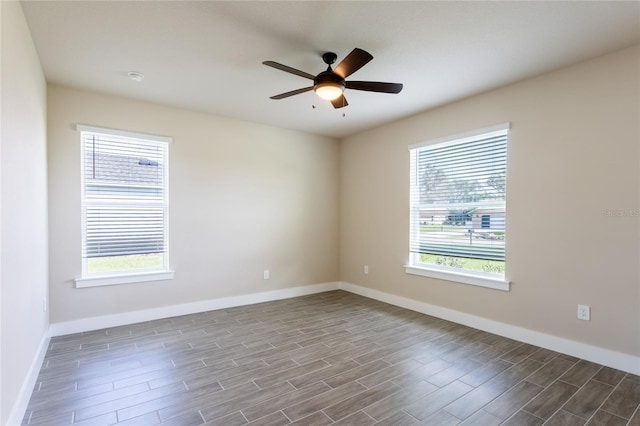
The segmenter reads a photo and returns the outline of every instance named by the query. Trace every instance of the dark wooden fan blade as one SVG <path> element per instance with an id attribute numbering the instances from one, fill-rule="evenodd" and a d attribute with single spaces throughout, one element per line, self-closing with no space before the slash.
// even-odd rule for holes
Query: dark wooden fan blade
<path id="1" fill-rule="evenodd" d="M 313 85 L 309 87 L 303 88 L 288 92 L 272 96 L 269 98 L 272 99 L 278 100 L 282 99 L 299 94 L 310 91 L 313 89 Z"/>
<path id="2" fill-rule="evenodd" d="M 306 78 L 313 80 L 315 79 L 315 76 L 300 70 L 272 61 L 264 61 L 263 64 L 280 70 L 300 76 Z"/>
<path id="3" fill-rule="evenodd" d="M 341 63 L 335 68 L 334 72 L 339 75 L 344 79 L 355 72 L 361 68 L 366 64 L 373 59 L 373 56 L 367 52 L 359 48 L 355 48 L 350 54 L 345 57 Z"/>
<path id="4" fill-rule="evenodd" d="M 345 107 L 349 104 L 343 94 L 341 96 L 331 101 L 332 105 L 337 109 L 344 107 Z"/>
<path id="5" fill-rule="evenodd" d="M 356 90 L 398 94 L 402 89 L 404 84 L 394 83 L 379 82 L 365 81 L 346 81 L 346 88 Z"/>

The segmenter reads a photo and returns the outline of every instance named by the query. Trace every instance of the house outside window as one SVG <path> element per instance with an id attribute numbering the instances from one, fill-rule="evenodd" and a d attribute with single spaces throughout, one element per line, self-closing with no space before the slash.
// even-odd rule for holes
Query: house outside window
<path id="1" fill-rule="evenodd" d="M 173 278 L 169 268 L 168 217 L 168 148 L 171 138 L 77 125 L 81 135 L 81 158 L 82 258 L 82 278 L 75 281 L 78 287 Z"/>
<path id="2" fill-rule="evenodd" d="M 407 272 L 506 290 L 508 286 L 505 276 L 507 146 L 509 123 L 410 146 L 410 259 Z"/>

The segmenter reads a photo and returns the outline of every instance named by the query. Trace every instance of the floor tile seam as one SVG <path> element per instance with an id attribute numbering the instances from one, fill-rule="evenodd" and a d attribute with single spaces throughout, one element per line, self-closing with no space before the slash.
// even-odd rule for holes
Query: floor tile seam
<path id="1" fill-rule="evenodd" d="M 246 400 L 237 400 L 242 397 L 238 397 L 223 401 L 219 402 L 209 406 L 205 407 L 205 409 L 213 409 L 217 408 L 222 407 L 230 403 L 238 404 L 240 407 L 246 404 L 250 403 Z M 219 414 L 215 417 L 210 418 L 209 421 L 219 420 L 219 419 L 232 413 L 228 413 L 226 414 Z M 272 397 L 274 398 L 280 396 L 290 393 L 295 392 L 295 388 L 276 395 Z M 232 412 L 242 411 L 244 409 L 234 407 L 234 410 Z M 261 403 L 269 400 L 273 398 L 267 398 L 263 400 L 259 400 Z M 262 389 L 258 389 L 257 391 L 262 391 Z M 243 417 L 245 417 L 243 412 Z M 248 408 L 252 406 L 246 407 Z"/>
<path id="2" fill-rule="evenodd" d="M 395 379 L 406 374 L 410 374 L 408 372 L 402 373 L 398 373 L 390 378 L 383 381 L 379 383 L 377 383 L 372 386 L 368 386 L 360 381 L 361 380 L 379 373 L 383 371 L 398 365 L 399 364 L 392 364 L 379 370 L 357 379 L 355 381 L 365 387 L 370 388 L 378 386 L 385 383 L 389 383 L 395 386 L 402 387 L 402 386 L 392 383 Z"/>
<path id="3" fill-rule="evenodd" d="M 521 344 L 515 348 L 504 355 L 506 355 L 518 349 L 526 347 L 534 348 L 535 350 L 531 353 L 523 358 L 523 360 L 529 357 L 541 349 L 543 349 L 539 346 L 534 345 L 524 342 L 520 341 L 516 341 Z"/>
<path id="4" fill-rule="evenodd" d="M 389 395 L 384 398 L 379 400 L 363 409 L 360 409 L 364 412 L 366 408 L 370 408 L 373 404 L 382 403 L 386 400 L 393 397 L 401 392 L 408 392 L 408 390 L 401 386 L 395 383 L 391 382 L 394 385 L 400 388 L 400 390 Z M 405 407 L 437 391 L 437 390 L 441 388 L 437 388 L 425 393 L 421 393 L 415 399 L 409 398 L 409 402 L 401 403 Z M 390 416 L 383 417 L 379 420 L 377 420 L 372 416 L 368 413 L 364 413 L 378 422 L 385 419 Z M 404 408 L 401 408 L 396 411 L 404 411 Z"/>
<path id="5" fill-rule="evenodd" d="M 31 414 L 29 414 L 29 422 L 34 421 L 38 421 L 43 418 L 46 418 L 52 416 L 61 416 L 67 414 L 71 414 L 75 409 L 67 407 L 59 408 L 61 407 L 56 407 L 52 410 L 43 409 L 39 408 L 35 409 L 29 407 L 27 411 Z"/>
<path id="6" fill-rule="evenodd" d="M 323 345 L 328 348 L 332 348 L 331 344 L 336 343 L 342 343 L 344 340 L 344 336 L 338 336 L 329 338 L 325 340 L 318 341 L 324 337 L 330 336 L 328 335 L 323 335 L 321 336 L 315 336 L 318 338 L 311 338 L 302 340 L 303 343 L 310 342 L 310 344 L 306 345 L 301 345 L 300 341 L 296 341 L 292 342 L 303 348 L 308 348 L 317 345 Z"/>
<path id="7" fill-rule="evenodd" d="M 244 418 L 245 422 L 249 423 L 249 419 L 244 414 L 242 411 L 243 410 L 238 410 L 238 411 L 243 418 Z M 200 417 L 202 417 L 202 421 L 206 423 L 207 422 L 202 413 L 199 409 L 198 412 L 199 414 L 200 412 Z M 283 415 L 285 414 L 283 413 L 282 413 Z"/>
<path id="8" fill-rule="evenodd" d="M 119 388 L 115 388 L 114 383 L 116 382 L 111 382 L 112 386 L 112 389 L 94 394 L 83 396 L 79 398 L 76 398 L 71 394 L 61 397 L 54 402 L 58 403 L 64 403 L 66 404 L 65 400 L 70 399 L 73 401 L 81 401 L 88 398 L 100 396 L 105 394 L 109 392 L 113 392 L 118 390 L 125 389 L 132 386 L 137 386 L 143 383 L 148 383 L 148 381 L 142 381 L 144 382 L 137 383 L 124 387 Z M 148 385 L 148 389 L 141 392 L 145 392 L 154 389 L 149 386 Z M 77 387 L 77 381 L 76 383 L 76 390 L 73 392 L 78 392 Z M 51 403 L 51 400 L 46 401 Z M 109 383 L 108 381 L 104 384 Z"/>
<path id="9" fill-rule="evenodd" d="M 457 378 L 443 385 L 439 385 L 435 383 L 429 381 L 428 379 L 433 377 L 447 370 L 456 366 L 455 362 L 450 362 L 438 356 L 433 360 L 429 362 L 440 361 L 445 363 L 449 365 L 448 366 L 431 374 L 427 376 L 423 377 L 423 380 L 428 382 L 439 388 L 441 388 L 447 385 L 456 381 L 460 381 L 460 382 L 472 387 L 474 388 L 478 387 L 464 382 L 460 379 L 469 373 L 465 373 L 464 375 Z M 422 365 L 428 365 L 427 363 Z M 492 379 L 486 380 L 488 381 Z M 419 362 L 421 361 L 416 361 Z"/>
<path id="10" fill-rule="evenodd" d="M 330 416 L 323 411 L 334 406 L 342 403 L 349 399 L 354 398 L 359 395 L 360 395 L 374 388 L 367 388 L 353 395 L 350 395 L 341 400 L 334 403 L 329 406 L 325 407 L 321 410 L 328 417 L 335 422 L 339 421 L 354 413 L 349 413 L 349 414 L 341 418 L 335 420 Z M 386 397 L 389 397 L 390 397 L 403 390 L 399 385 L 394 385 L 397 389 Z M 360 411 L 365 409 L 369 407 L 375 403 L 383 399 L 378 399 L 380 400 L 375 401 L 364 407 L 362 407 L 355 411 Z"/>
<path id="11" fill-rule="evenodd" d="M 201 411 L 202 410 L 197 410 L 197 411 L 199 415 L 202 420 L 203 423 L 206 423 L 206 420 L 203 415 Z M 160 414 L 158 412 L 158 418 L 161 420 Z M 247 420 L 246 417 L 245 420 Z M 162 424 L 162 421 L 161 422 Z M 248 421 L 247 422 L 248 424 Z"/>
<path id="12" fill-rule="evenodd" d="M 610 383 L 604 382 L 604 381 L 593 378 L 589 379 L 589 381 L 593 381 L 609 386 L 614 387 L 614 390 L 617 389 L 624 379 L 624 376 L 619 382 L 614 385 Z M 595 377 L 595 376 L 596 375 L 592 376 Z"/>
<path id="13" fill-rule="evenodd" d="M 78 345 L 101 344 L 105 344 L 114 343 L 119 341 L 137 337 L 133 335 L 119 336 L 100 335 L 102 336 L 78 336 L 68 340 L 61 344 L 57 344 L 56 342 L 53 342 L 53 348 L 59 347 L 60 348 L 68 347 Z"/>
<path id="14" fill-rule="evenodd" d="M 594 412 L 594 416 L 598 411 L 601 411 L 609 414 L 615 417 L 617 417 L 623 420 L 628 423 L 632 417 L 626 418 L 618 414 L 612 412 L 608 410 L 602 408 L 601 409 L 602 405 Z"/>
<path id="15" fill-rule="evenodd" d="M 354 397 L 361 394 L 366 391 L 370 389 L 364 389 L 355 394 L 351 394 L 348 396 L 331 404 L 331 405 L 322 409 L 317 411 L 322 411 L 325 409 L 343 402 L 350 398 Z M 333 391 L 341 387 L 346 386 L 346 385 L 351 382 L 348 382 L 342 385 L 337 388 L 332 387 L 323 380 L 320 381 L 329 387 L 329 389 L 328 390 L 318 395 L 322 395 L 324 393 Z M 351 381 L 354 382 L 356 381 Z M 298 404 L 293 404 L 296 405 Z"/>
<path id="16" fill-rule="evenodd" d="M 219 387 L 220 385 L 220 390 L 223 391 L 233 388 L 233 386 L 226 388 L 217 380 L 214 380 L 214 381 L 207 384 L 207 386 L 212 386 L 210 385 L 217 384 Z M 185 381 L 184 380 L 182 381 L 187 388 L 189 387 Z M 191 391 L 191 389 L 188 390 Z"/>
<path id="17" fill-rule="evenodd" d="M 534 370 L 530 372 L 525 376 L 520 379 L 514 386 L 518 385 L 519 383 L 523 381 L 527 381 L 528 383 L 533 384 L 540 387 L 545 387 L 536 384 L 527 380 L 530 377 L 534 374 L 541 370 L 546 364 L 542 363 L 538 361 L 532 360 L 534 362 L 539 364 L 541 365 Z M 514 363 L 509 369 L 526 362 L 527 358 L 518 363 Z M 502 371 L 507 371 L 508 369 L 504 370 Z M 510 390 L 513 386 L 509 388 Z"/>
<path id="18" fill-rule="evenodd" d="M 322 380 L 324 382 L 325 380 L 329 380 L 339 375 L 343 374 L 361 367 L 366 366 L 370 364 L 381 360 L 377 359 L 365 364 L 360 364 L 350 369 L 326 378 Z M 366 377 L 367 376 L 362 376 L 357 378 L 344 383 L 344 384 L 339 385 L 338 387 L 342 386 L 350 382 L 356 382 L 362 378 Z M 353 361 L 357 363 L 357 361 L 353 360 Z M 365 386 L 360 383 L 362 386 Z M 384 367 L 382 368 L 386 368 L 388 367 Z M 369 374 L 373 374 L 375 373 L 371 373 Z"/>
<path id="19" fill-rule="evenodd" d="M 549 416 L 549 419 L 546 419 L 542 418 L 527 410 L 525 407 L 528 404 L 525 404 L 519 409 L 530 415 L 536 418 L 541 420 L 543 423 L 547 421 L 561 409 L 557 409 L 553 414 Z M 516 415 L 518 411 L 511 416 L 512 417 Z M 506 421 L 510 419 L 505 420 Z"/>
<path id="20" fill-rule="evenodd" d="M 309 400 L 332 390 L 335 388 L 332 388 L 327 384 L 322 381 L 311 383 L 301 388 L 297 388 L 288 380 L 284 381 L 294 388 L 291 393 L 300 391 L 316 383 L 321 382 L 326 386 L 328 386 L 326 390 L 315 395 L 309 397 L 301 401 L 295 402 L 297 403 L 292 404 L 280 409 L 284 415 L 284 410 Z M 273 396 L 271 399 L 279 397 L 283 395 Z M 270 400 L 265 400 L 260 403 L 267 402 Z M 247 408 L 254 407 L 251 406 Z M 284 416 L 289 418 L 286 415 Z M 254 419 L 253 421 L 258 420 Z M 287 393 L 283 394 L 284 395 Z M 242 411 L 244 410 L 239 410 Z"/>
<path id="21" fill-rule="evenodd" d="M 505 422 L 509 418 L 515 415 L 519 410 L 524 409 L 524 407 L 530 403 L 536 398 L 543 392 L 545 388 L 542 387 L 534 384 L 525 380 L 524 380 L 519 383 L 521 383 L 525 382 L 535 386 L 542 389 L 539 392 L 532 396 L 523 403 L 510 415 L 505 419 L 501 419 L 502 422 Z M 494 417 L 498 417 L 498 416 L 484 409 L 490 404 L 490 403 L 483 405 L 482 410 L 486 411 L 489 414 L 493 415 Z M 504 395 L 504 393 L 500 395 L 500 396 Z"/>
<path id="22" fill-rule="evenodd" d="M 511 365 L 498 372 L 492 376 L 488 378 L 482 382 L 478 384 L 474 384 L 470 383 L 464 381 L 463 378 L 483 367 L 487 365 L 489 363 L 484 363 L 483 366 L 479 367 L 473 371 L 472 371 L 457 379 L 457 380 L 462 381 L 461 382 L 473 387 L 476 388 L 484 384 L 493 379 L 500 374 L 505 371 L 514 366 L 515 364 L 510 363 Z M 504 361 L 507 362 L 509 361 Z M 531 383 L 534 384 L 536 383 Z"/>
<path id="23" fill-rule="evenodd" d="M 157 349 L 148 352 L 151 353 L 136 352 L 125 354 L 110 354 L 109 357 L 105 356 L 104 359 L 91 360 L 77 359 L 79 365 L 78 368 L 99 368 L 107 366 L 99 364 L 108 364 L 109 368 L 118 367 L 110 364 L 115 357 L 120 358 L 121 365 L 125 365 L 125 363 L 132 363 L 136 362 L 142 364 L 131 368 L 136 368 L 153 365 L 157 362 L 153 362 L 146 364 L 143 363 L 144 358 L 150 355 L 160 358 L 160 355 L 167 356 L 176 355 L 172 353 L 165 353 L 161 352 Z M 113 372 L 123 372 L 132 369 L 123 367 Z"/>
<path id="24" fill-rule="evenodd" d="M 581 385 L 576 392 L 574 392 L 572 396 L 565 401 L 549 418 L 550 419 L 559 411 L 564 409 L 565 406 L 582 390 L 603 367 L 600 364 L 600 368 L 587 379 L 584 384 Z M 606 401 L 611 394 L 617 386 L 611 390 L 607 396 L 600 405 L 588 419 L 586 419 L 579 415 L 566 410 L 563 410 L 585 421 L 585 425 L 589 421 L 591 417 L 593 417 L 598 410 Z M 557 380 L 570 385 L 577 386 L 574 384 L 572 384 L 558 378 Z"/>
<path id="25" fill-rule="evenodd" d="M 64 344 L 49 344 L 46 349 L 47 354 L 58 354 L 71 353 L 83 350 L 82 346 L 84 343 L 72 341 Z M 100 348 L 101 344 L 97 345 L 92 345 L 86 349 L 90 349 L 93 347 Z M 89 345 L 88 343 L 84 345 Z"/>
<path id="26" fill-rule="evenodd" d="M 111 411 L 104 413 L 98 414 L 89 418 L 86 418 L 79 421 L 81 422 L 85 422 L 85 424 L 91 424 L 91 420 L 103 416 L 113 413 L 115 415 L 116 419 L 116 425 L 119 421 L 119 417 L 118 419 L 117 411 L 113 410 L 115 411 Z M 74 410 L 72 421 L 70 425 L 71 426 L 76 424 L 75 419 L 75 412 Z M 111 426 L 114 423 L 110 423 Z"/>
<path id="27" fill-rule="evenodd" d="M 239 343 L 246 348 L 245 349 L 247 350 L 252 350 L 247 346 L 247 342 L 243 342 L 245 341 Z M 270 349 L 275 349 L 276 347 L 271 342 L 267 341 L 266 344 L 270 345 Z"/>
<path id="28" fill-rule="evenodd" d="M 238 364 L 238 366 L 245 366 L 253 362 L 258 362 L 260 361 L 264 363 L 266 368 L 277 362 L 282 360 L 282 358 L 286 358 L 285 354 L 287 354 L 292 351 L 287 351 L 287 352 L 275 354 L 276 355 L 272 354 L 266 357 L 262 356 L 253 357 L 251 354 L 249 355 L 236 356 L 230 359 L 234 361 L 237 364 L 239 360 L 248 359 L 249 361 L 243 364 Z M 273 363 L 269 363 L 268 358 L 276 357 L 272 362 Z M 302 348 L 297 348 L 292 350 L 298 350 Z"/>
<path id="29" fill-rule="evenodd" d="M 389 415 L 382 416 L 379 420 L 373 417 L 366 412 L 364 407 L 361 411 L 373 419 L 374 422 L 379 423 L 391 417 L 396 413 L 401 413 L 399 412 L 405 413 L 405 414 L 418 422 L 421 422 L 418 418 L 413 416 L 403 408 L 400 409 L 395 411 L 391 411 Z"/>
<path id="30" fill-rule="evenodd" d="M 185 403 L 181 402 L 170 401 L 169 403 L 161 408 L 152 410 L 158 413 L 158 418 L 160 418 L 160 423 L 166 422 L 180 417 L 184 412 L 177 415 L 173 415 L 168 417 L 163 420 L 159 410 L 164 410 L 170 408 L 182 408 L 185 410 L 193 410 L 198 411 L 206 424 L 204 417 L 201 412 L 203 410 L 197 406 L 206 403 L 206 399 L 209 395 L 196 394 L 185 407 Z M 144 415 L 149 413 L 149 412 L 141 414 Z M 225 403 L 229 401 L 224 401 Z M 210 407 L 205 407 L 205 409 Z"/>
<path id="31" fill-rule="evenodd" d="M 232 380 L 246 374 L 260 372 L 259 370 L 268 369 L 272 366 L 267 365 L 265 366 L 258 367 L 254 369 L 249 369 L 248 371 L 240 372 L 232 376 L 222 378 L 217 380 L 222 387 L 222 384 L 220 381 Z M 254 381 L 265 377 L 267 376 L 258 376 L 254 377 L 247 377 L 248 382 L 252 382 L 260 388 Z M 284 372 L 288 370 L 283 370 L 281 371 L 277 370 L 273 373 L 269 374 L 270 375 L 275 374 L 279 374 Z M 295 363 L 295 360 L 287 360 L 290 361 Z M 290 368 L 296 368 L 295 366 Z M 232 387 L 234 386 L 229 386 Z"/>
<path id="32" fill-rule="evenodd" d="M 376 419 L 375 419 L 367 413 L 363 410 L 365 409 L 361 409 L 357 411 L 354 413 L 361 412 L 366 416 L 371 419 L 374 423 L 374 424 L 377 423 Z"/>
<path id="33" fill-rule="evenodd" d="M 43 361 L 43 365 L 41 368 L 41 374 L 44 370 L 46 373 L 48 369 L 52 368 L 59 369 L 59 368 L 65 366 L 63 365 L 51 365 L 51 360 L 45 358 Z M 66 369 L 70 370 L 74 370 L 74 368 L 70 365 L 76 363 L 75 369 L 79 368 L 80 363 L 77 359 L 69 363 L 70 364 Z"/>
<path id="34" fill-rule="evenodd" d="M 118 418 L 120 417 L 119 412 L 126 409 L 138 406 L 144 404 L 150 403 L 159 399 L 164 398 L 173 397 L 178 391 L 177 389 L 175 392 L 171 392 L 168 394 L 164 394 L 151 399 L 145 399 L 145 400 L 132 405 L 121 406 L 120 408 L 115 408 L 114 410 Z M 156 388 L 145 391 L 107 402 L 95 405 L 101 405 L 109 403 L 113 403 L 118 400 L 126 400 L 132 396 L 139 395 L 143 393 L 152 391 L 159 388 Z M 188 391 L 183 381 L 182 384 L 183 388 L 182 391 Z M 170 386 L 179 382 L 175 382 L 164 386 Z M 100 415 L 109 413 L 110 411 L 100 413 Z M 78 410 L 74 410 L 74 417 L 76 412 Z M 149 414 L 147 412 L 142 414 Z M 157 409 L 152 411 L 158 411 Z M 82 421 L 87 420 L 86 418 Z M 92 406 L 87 408 L 94 407 Z"/>
<path id="35" fill-rule="evenodd" d="M 337 361 L 336 363 L 353 361 L 354 362 L 359 366 L 368 364 L 375 361 L 380 360 L 381 360 L 385 362 L 388 362 L 381 358 L 378 358 L 372 361 L 370 361 L 364 364 L 361 364 L 355 359 L 368 354 L 369 352 L 365 352 L 365 353 L 350 357 L 341 361 Z M 340 355 L 342 352 L 339 352 L 334 354 L 333 354 L 320 358 L 322 360 L 328 364 L 331 365 L 335 365 L 326 360 L 326 358 L 332 358 L 332 357 Z M 353 349 L 348 349 L 344 351 L 343 352 L 349 352 L 350 351 L 354 349 L 352 348 Z M 378 348 L 373 348 L 373 350 L 377 349 Z"/>
<path id="36" fill-rule="evenodd" d="M 106 350 L 106 348 L 89 348 L 83 349 L 80 347 L 73 350 L 55 351 L 51 349 L 47 349 L 45 356 L 45 359 L 49 360 L 58 358 L 69 357 L 76 355 L 81 353 L 86 355 L 87 354 L 98 352 L 102 352 Z M 75 346 L 81 346 L 80 344 Z"/>
<path id="37" fill-rule="evenodd" d="M 326 380 L 332 379 L 334 377 L 338 375 L 342 374 L 360 366 L 361 365 L 357 365 L 347 370 L 335 373 L 329 373 L 332 374 L 328 377 L 323 377 L 325 378 L 317 380 L 314 382 L 305 384 L 301 387 L 303 388 L 317 382 L 322 382 L 324 383 L 332 389 L 336 389 L 326 383 Z M 298 376 L 299 378 L 308 374 L 311 374 L 322 371 L 324 369 L 319 369 L 321 370 L 317 370 Z M 297 389 L 301 389 L 291 383 L 290 380 L 294 380 L 296 378 L 291 378 L 286 381 L 288 382 Z M 329 367 L 325 368 L 330 368 L 338 364 L 330 364 L 329 362 Z"/>
<path id="38" fill-rule="evenodd" d="M 300 364 L 296 367 L 292 367 L 291 369 L 304 366 L 312 363 L 318 361 L 324 361 L 327 365 L 321 368 L 320 368 L 300 374 L 296 375 L 297 376 L 286 378 L 288 379 L 284 380 L 296 389 L 299 389 L 289 381 L 308 374 L 316 373 L 330 367 L 332 365 L 321 359 L 319 359 L 306 364 Z M 273 375 L 279 375 L 286 372 L 290 369 L 279 372 L 273 373 L 267 376 L 261 377 L 256 378 L 252 379 L 255 385 L 262 389 L 264 389 L 256 383 L 255 384 L 255 380 L 259 380 Z M 293 361 L 297 363 L 294 359 Z M 267 388 L 269 387 L 271 386 L 267 386 Z"/>
<path id="39" fill-rule="evenodd" d="M 333 424 L 337 423 L 337 421 L 330 417 L 324 410 L 330 407 L 326 407 L 313 413 L 312 414 L 318 413 L 322 413 L 325 417 L 331 421 L 332 422 L 329 424 Z M 303 419 L 299 419 L 298 421 L 305 420 Z M 307 417 L 309 417 L 308 415 Z"/>
<path id="40" fill-rule="evenodd" d="M 593 418 L 602 408 L 614 391 L 619 388 L 622 383 L 622 379 L 616 386 L 612 386 L 613 388 L 602 401 L 598 407 L 594 411 L 585 424 Z M 602 410 L 617 417 L 623 418 L 623 417 L 605 410 Z M 629 417 L 629 419 L 625 419 L 628 423 L 630 419 Z M 602 382 L 597 381 L 601 384 Z M 593 380 L 595 379 L 591 379 L 589 380 Z M 607 385 L 610 386 L 612 385 Z"/>
<path id="41" fill-rule="evenodd" d="M 265 415 L 255 419 L 251 420 L 248 419 L 244 414 L 242 409 L 237 411 L 243 416 L 243 418 L 246 420 L 247 424 L 250 424 L 258 421 L 275 414 L 279 412 L 291 423 L 293 423 L 293 422 L 284 412 L 285 408 L 282 409 L 273 411 Z"/>
<path id="42" fill-rule="evenodd" d="M 470 359 L 482 362 L 488 362 L 496 360 L 499 360 L 505 362 L 510 362 L 499 358 L 499 356 L 492 356 L 483 361 L 482 356 L 483 353 L 491 350 L 493 348 L 491 347 L 487 349 L 486 350 L 474 355 L 475 356 L 470 357 Z M 510 364 L 514 365 L 513 363 Z"/>
<path id="43" fill-rule="evenodd" d="M 635 414 L 636 415 L 640 416 L 640 402 L 634 411 L 631 415 L 631 416 L 628 422 L 629 423 L 630 423 L 630 419 L 634 419 L 633 418 Z"/>
<path id="44" fill-rule="evenodd" d="M 481 411 L 489 404 L 497 399 L 501 394 L 492 399 L 488 402 L 484 404 L 479 408 L 471 413 L 465 418 L 461 418 L 457 416 L 448 409 L 449 406 L 453 404 L 458 400 L 466 395 L 472 391 L 469 391 L 450 402 L 446 405 L 435 411 L 443 410 L 460 421 L 463 422 L 467 419 L 471 417 L 480 411 Z"/>
<path id="45" fill-rule="evenodd" d="M 365 390 L 369 390 L 373 387 L 370 387 L 360 382 L 361 377 L 353 381 L 359 384 L 365 388 Z M 393 384 L 396 386 L 399 386 L 397 385 Z M 382 383 L 387 383 L 385 382 L 384 382 Z"/>
<path id="46" fill-rule="evenodd" d="M 378 357 L 372 360 L 369 360 L 365 362 L 361 362 L 356 359 L 359 358 L 363 357 L 372 353 L 374 351 L 360 355 L 356 356 L 357 357 L 350 359 L 353 361 L 362 366 L 366 365 L 379 360 L 385 362 L 382 358 L 392 355 L 390 354 L 386 354 L 382 356 L 378 356 Z M 375 350 L 373 351 L 378 350 L 379 349 L 373 349 Z"/>
<path id="47" fill-rule="evenodd" d="M 552 358 L 551 359 L 546 361 L 538 360 L 533 358 L 534 355 L 542 350 L 546 349 L 538 346 L 538 350 L 537 350 L 523 359 L 522 361 L 530 360 L 541 363 L 544 367 L 545 366 L 552 360 L 554 359 L 559 355 L 556 355 Z"/>
<path id="48" fill-rule="evenodd" d="M 564 405 L 566 405 L 573 397 L 573 396 L 577 394 L 588 381 L 582 386 L 580 387 L 577 386 L 560 379 L 561 376 L 559 376 L 543 389 L 536 397 L 538 396 L 547 389 L 551 387 L 554 383 L 559 382 L 563 383 L 570 386 L 579 388 L 571 395 L 571 396 L 552 413 L 550 414 L 548 419 L 542 419 L 545 423 L 550 419 L 556 414 L 563 409 Z M 525 409 L 525 406 L 529 404 L 528 403 L 524 405 L 523 405 L 522 409 L 526 412 L 536 417 L 537 418 L 541 418 L 538 416 Z M 534 384 L 536 383 L 528 382 Z M 565 374 L 567 370 L 566 369 Z"/>
<path id="49" fill-rule="evenodd" d="M 83 402 L 87 402 L 85 400 L 89 398 L 103 396 L 110 392 L 115 392 L 119 390 L 125 389 L 128 387 L 117 389 L 113 388 L 113 382 L 111 382 L 112 386 L 112 390 L 90 395 L 84 396 L 80 398 L 73 398 L 73 395 L 69 395 L 69 397 L 64 397 L 60 400 L 56 400 L 56 403 L 65 403 L 65 408 L 74 411 L 74 412 L 80 409 L 89 408 L 98 405 L 104 404 L 106 402 L 103 402 L 92 404 L 82 407 L 77 406 Z M 150 387 L 149 382 L 145 382 L 147 385 L 147 389 L 135 393 L 129 394 L 125 396 L 109 400 L 111 401 L 126 398 L 146 392 L 154 389 Z M 128 386 L 129 387 L 139 386 L 143 383 L 139 383 Z M 67 399 L 72 399 L 69 401 L 64 401 Z M 77 388 L 77 382 L 76 384 L 76 390 Z M 34 408 L 33 411 L 37 411 Z M 31 404 L 28 405 L 31 407 Z"/>
<path id="50" fill-rule="evenodd" d="M 477 389 L 477 387 L 474 387 L 463 394 L 458 396 L 455 400 L 451 401 L 441 409 L 446 411 L 453 416 L 458 419 L 462 422 L 469 418 L 477 412 L 484 409 L 487 406 L 506 393 L 512 389 L 524 380 L 521 381 L 506 389 L 502 392 L 493 398 L 489 401 L 485 403 L 477 410 L 473 412 L 468 416 L 463 419 L 461 419 L 453 413 L 446 409 L 460 399 Z M 454 381 L 444 386 L 440 387 L 441 389 L 459 380 L 454 380 Z M 462 383 L 466 385 L 463 381 Z"/>
<path id="51" fill-rule="evenodd" d="M 72 412 L 66 412 L 57 415 L 53 415 L 41 418 L 34 419 L 31 416 L 28 420 L 29 423 L 24 423 L 24 417 L 22 425 L 37 425 L 50 426 L 53 424 L 60 425 L 60 419 L 64 417 L 63 423 L 66 425 L 72 425 Z M 58 423 L 51 423 L 54 419 Z"/>
<path id="52" fill-rule="evenodd" d="M 209 409 L 224 405 L 225 404 L 238 398 L 231 397 L 223 401 L 218 402 L 210 405 L 205 405 L 209 402 L 208 399 L 208 395 L 199 394 L 197 395 L 189 401 L 188 406 L 194 406 L 193 409 L 197 409 L 197 405 L 204 404 L 204 409 Z M 161 409 L 186 406 L 181 402 L 171 402 L 166 406 Z M 172 416 L 165 419 L 165 421 L 173 419 L 180 416 Z M 255 392 L 261 390 L 257 388 L 248 393 Z M 198 410 L 198 411 L 202 411 L 202 408 Z M 216 418 L 211 420 L 219 418 L 219 417 Z"/>

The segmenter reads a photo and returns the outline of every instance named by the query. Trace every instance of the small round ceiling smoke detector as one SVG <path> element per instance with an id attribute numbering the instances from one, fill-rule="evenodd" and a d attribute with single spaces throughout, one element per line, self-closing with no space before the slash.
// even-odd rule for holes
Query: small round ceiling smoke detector
<path id="1" fill-rule="evenodd" d="M 137 82 L 141 82 L 144 78 L 144 76 L 142 73 L 133 71 L 127 72 L 130 79 Z"/>

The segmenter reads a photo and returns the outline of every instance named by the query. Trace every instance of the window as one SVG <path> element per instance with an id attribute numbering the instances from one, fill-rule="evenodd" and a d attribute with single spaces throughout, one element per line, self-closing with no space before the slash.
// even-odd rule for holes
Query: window
<path id="1" fill-rule="evenodd" d="M 508 284 L 505 280 L 506 196 L 506 172 L 508 124 L 497 126 L 464 134 L 410 146 L 410 262 L 406 272 L 508 290 Z"/>
<path id="2" fill-rule="evenodd" d="M 78 287 L 173 278 L 168 263 L 168 146 L 170 138 L 103 129 L 85 126 L 77 126 L 81 134 L 82 224 L 82 242 L 83 278 L 76 281 Z"/>

